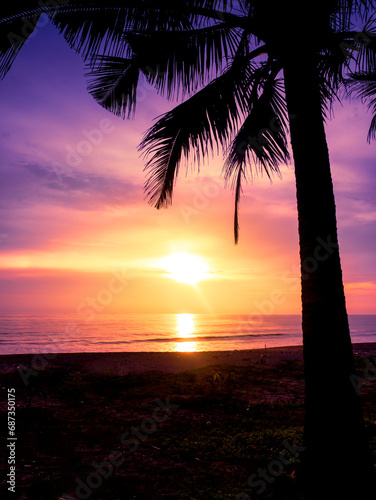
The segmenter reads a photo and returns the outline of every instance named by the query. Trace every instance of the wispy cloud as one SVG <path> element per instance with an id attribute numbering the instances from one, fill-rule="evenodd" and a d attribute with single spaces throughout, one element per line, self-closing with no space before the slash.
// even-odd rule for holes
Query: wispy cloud
<path id="1" fill-rule="evenodd" d="M 112 175 L 86 172 L 72 169 L 67 169 L 65 173 L 55 171 L 51 165 L 25 164 L 2 170 L 3 180 L 0 186 L 0 208 L 4 210 L 18 209 L 22 207 L 29 207 L 36 204 L 41 205 L 56 205 L 78 210 L 91 210 L 106 209 L 106 207 L 123 207 L 139 201 L 143 185 L 134 183 L 129 180 L 119 179 Z"/>

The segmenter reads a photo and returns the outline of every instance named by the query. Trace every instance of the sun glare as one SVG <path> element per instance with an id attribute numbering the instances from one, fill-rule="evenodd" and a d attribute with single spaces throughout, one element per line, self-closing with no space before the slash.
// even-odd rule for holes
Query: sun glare
<path id="1" fill-rule="evenodd" d="M 177 321 L 176 326 L 176 331 L 178 336 L 182 338 L 195 338 L 195 331 L 194 314 L 183 314 L 177 314 L 176 317 Z M 176 343 L 175 348 L 175 352 L 193 352 L 197 351 L 197 346 L 196 342 L 192 341 L 184 341 Z"/>
<path id="2" fill-rule="evenodd" d="M 175 351 L 178 352 L 195 352 L 197 351 L 197 347 L 196 342 L 190 342 L 186 341 L 188 342 L 183 342 L 176 344 Z"/>
<path id="3" fill-rule="evenodd" d="M 187 337 L 191 337 L 192 335 L 195 331 L 194 319 L 194 315 L 192 314 L 177 314 L 177 324 L 176 328 L 177 334 L 181 337 L 185 338 Z"/>
<path id="4" fill-rule="evenodd" d="M 170 277 L 181 283 L 196 284 L 197 282 L 207 278 L 208 268 L 205 262 L 202 258 L 192 254 L 186 253 L 176 253 L 159 260 L 159 267 L 160 267 L 168 272 Z"/>

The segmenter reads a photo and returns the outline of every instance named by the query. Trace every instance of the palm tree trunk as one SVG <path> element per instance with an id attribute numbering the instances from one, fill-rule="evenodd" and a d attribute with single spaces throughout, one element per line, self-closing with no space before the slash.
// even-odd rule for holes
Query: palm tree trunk
<path id="1" fill-rule="evenodd" d="M 314 58 L 307 57 L 307 46 L 300 52 L 296 47 L 291 50 L 284 66 L 285 89 L 290 121 L 291 138 L 295 167 L 301 264 L 303 348 L 305 372 L 305 412 L 304 445 L 307 449 L 302 453 L 301 478 L 306 490 L 306 498 L 319 499 L 353 498 L 364 499 L 373 470 L 364 424 L 360 401 L 351 378 L 354 371 L 354 364 L 344 292 L 338 242 L 335 204 L 328 151 L 321 107 L 317 71 Z"/>

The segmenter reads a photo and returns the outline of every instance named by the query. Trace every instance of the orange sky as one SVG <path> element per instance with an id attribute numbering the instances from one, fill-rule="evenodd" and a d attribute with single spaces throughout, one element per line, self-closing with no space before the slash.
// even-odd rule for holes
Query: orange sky
<path id="1" fill-rule="evenodd" d="M 123 121 L 100 108 L 86 92 L 81 60 L 54 34 L 53 28 L 46 27 L 27 45 L 5 80 L 0 83 L 0 100 L 3 111 L 0 135 L 3 173 L 0 238 L 2 277 L 0 295 L 2 312 L 65 312 L 86 316 L 94 306 L 106 313 L 119 312 L 156 312 L 181 313 L 199 312 L 261 314 L 300 314 L 297 221 L 293 166 L 282 167 L 283 180 L 275 178 L 272 184 L 267 179 L 258 177 L 244 191 L 240 214 L 241 233 L 238 247 L 233 244 L 233 192 L 225 187 L 221 175 L 222 158 L 216 156 L 204 165 L 199 175 L 189 170 L 186 178 L 182 168 L 171 209 L 158 211 L 147 204 L 143 195 L 143 163 L 136 148 L 154 117 L 173 106 L 142 86 L 135 121 Z M 373 167 L 376 150 L 375 144 L 368 146 L 365 139 L 370 118 L 357 103 L 336 108 L 336 119 L 327 126 L 337 203 L 340 243 L 349 314 L 376 314 L 376 267 L 374 262 L 376 233 L 375 171 Z M 177 252 L 187 252 L 201 257 L 208 265 L 208 277 L 194 285 L 177 282 L 156 266 L 158 259 Z"/>

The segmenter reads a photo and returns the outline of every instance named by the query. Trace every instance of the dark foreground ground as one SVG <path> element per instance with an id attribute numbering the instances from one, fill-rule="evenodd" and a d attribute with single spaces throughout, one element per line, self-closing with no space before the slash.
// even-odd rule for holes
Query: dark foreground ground
<path id="1" fill-rule="evenodd" d="M 299 465 L 299 447 L 302 443 L 303 415 L 303 381 L 301 347 L 227 353 L 156 353 L 59 354 L 55 357 L 0 356 L 1 418 L 2 435 L 8 444 L 14 444 L 16 494 L 7 491 L 6 476 L 10 471 L 11 448 L 4 445 L 1 450 L 2 497 L 23 500 L 65 500 L 90 498 L 94 500 L 161 499 L 267 499 L 292 500 L 300 498 L 297 487 L 296 472 Z M 358 375 L 365 382 L 360 389 L 371 445 L 376 457 L 376 372 L 370 370 L 370 363 L 376 366 L 376 344 L 355 345 Z M 7 390 L 15 388 L 16 408 L 15 436 L 10 437 L 8 426 Z M 288 460 L 287 465 L 278 460 L 282 451 Z M 266 468 L 266 477 L 260 471 Z"/>

